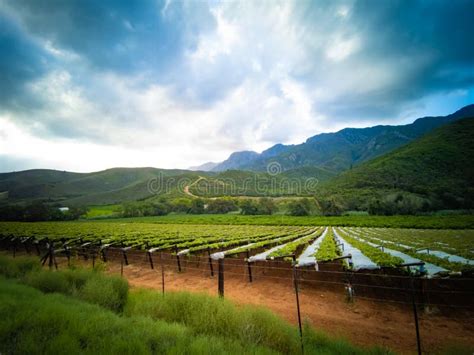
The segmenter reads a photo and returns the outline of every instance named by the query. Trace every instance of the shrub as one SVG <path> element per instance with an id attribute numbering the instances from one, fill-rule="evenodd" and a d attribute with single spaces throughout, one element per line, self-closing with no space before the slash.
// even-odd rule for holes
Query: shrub
<path id="1" fill-rule="evenodd" d="M 40 268 L 40 264 L 37 258 L 29 257 L 21 257 L 13 258 L 4 256 L 0 256 L 0 275 L 11 278 L 23 278 L 27 273 L 41 269 Z"/>
<path id="2" fill-rule="evenodd" d="M 66 294 L 70 293 L 70 288 L 66 276 L 61 272 L 43 271 L 30 273 L 26 278 L 26 283 L 31 286 L 40 290 L 46 293 L 52 293 L 54 292 Z"/>
<path id="3" fill-rule="evenodd" d="M 100 274 L 96 274 L 89 278 L 84 285 L 84 287 L 79 291 L 79 295 L 78 297 L 88 302 L 96 304 L 116 312 L 121 312 L 126 304 L 128 295 L 128 284 L 126 280 L 118 277 L 114 277 L 104 276 Z"/>

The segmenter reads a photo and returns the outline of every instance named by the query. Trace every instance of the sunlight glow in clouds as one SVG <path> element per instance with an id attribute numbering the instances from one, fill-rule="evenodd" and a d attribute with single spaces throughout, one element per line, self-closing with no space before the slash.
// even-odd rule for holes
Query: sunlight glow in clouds
<path id="1" fill-rule="evenodd" d="M 53 168 L 77 171 L 90 171 L 119 166 L 151 166 L 167 168 L 185 168 L 208 161 L 220 161 L 236 150 L 263 150 L 276 143 L 298 143 L 315 134 L 351 127 L 404 123 L 424 115 L 447 114 L 473 101 L 474 73 L 474 51 L 467 38 L 474 30 L 469 14 L 474 10 L 474 2 L 458 0 L 455 4 L 432 0 L 428 9 L 424 2 L 325 1 L 258 1 L 191 2 L 146 0 L 138 2 L 75 0 L 57 3 L 28 0 L 0 0 L 0 49 L 4 55 L 0 59 L 0 171 L 30 168 Z"/>

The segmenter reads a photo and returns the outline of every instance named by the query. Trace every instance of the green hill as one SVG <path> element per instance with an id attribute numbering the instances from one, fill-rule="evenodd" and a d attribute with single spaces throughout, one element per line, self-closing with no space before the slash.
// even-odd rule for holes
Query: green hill
<path id="1" fill-rule="evenodd" d="M 407 145 L 392 152 L 372 160 L 343 173 L 322 186 L 324 193 L 339 196 L 341 200 L 345 199 L 350 204 L 368 207 L 370 198 L 372 204 L 391 202 L 399 205 L 404 204 L 418 205 L 418 209 L 441 209 L 474 208 L 474 168 L 472 164 L 474 160 L 474 118 L 466 118 L 439 128 L 419 139 Z"/>

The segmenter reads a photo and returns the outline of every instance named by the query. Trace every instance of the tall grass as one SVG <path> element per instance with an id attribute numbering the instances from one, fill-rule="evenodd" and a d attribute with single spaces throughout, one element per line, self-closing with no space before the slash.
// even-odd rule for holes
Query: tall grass
<path id="1" fill-rule="evenodd" d="M 122 317 L 101 307 L 84 302 L 59 294 L 44 294 L 39 291 L 25 285 L 21 285 L 0 278 L 0 315 L 0 353 L 13 354 L 170 354 L 272 354 L 271 350 L 249 344 L 241 344 L 234 340 L 208 336 L 196 335 L 185 326 L 158 321 L 143 317 Z"/>
<path id="2" fill-rule="evenodd" d="M 7 338 L 5 347 L 0 346 L 0 352 L 16 353 L 18 340 L 22 353 L 29 353 L 42 336 L 50 345 L 40 344 L 43 352 L 68 352 L 79 349 L 81 353 L 89 352 L 89 344 L 93 344 L 92 349 L 99 351 L 129 353 L 142 334 L 145 345 L 137 345 L 138 351 L 159 353 L 163 346 L 172 352 L 185 353 L 260 353 L 275 352 L 287 354 L 300 353 L 300 339 L 297 329 L 265 308 L 252 306 L 237 306 L 229 301 L 206 295 L 181 292 L 168 293 L 164 296 L 154 291 L 139 289 L 129 293 L 128 284 L 124 279 L 108 276 L 96 271 L 82 269 L 58 271 L 41 271 L 34 262 L 0 256 L 0 274 L 14 278 L 47 294 L 43 295 L 28 287 L 11 284 L 0 280 L 0 288 L 6 285 L 7 293 L 1 299 L 0 314 L 5 314 L 4 321 L 0 320 L 0 342 Z M 386 350 L 377 348 L 360 349 L 341 339 L 334 339 L 306 325 L 304 331 L 305 354 L 386 354 Z M 98 339 L 96 335 L 103 333 L 118 344 L 109 350 L 105 345 L 110 339 Z M 38 313 L 35 299 L 41 299 L 45 302 Z M 130 334 L 134 340 L 129 342 L 124 323 L 132 330 Z M 158 343 L 155 339 L 168 331 L 170 339 L 162 338 Z M 108 330 L 109 325 L 117 328 L 116 333 Z M 52 344 L 62 351 L 53 351 Z M 184 337 L 191 337 L 192 341 L 184 341 Z M 91 303 L 101 307 L 93 309 Z M 116 312 L 114 317 L 108 311 Z M 55 301 L 60 306 L 54 308 Z M 25 306 L 28 299 L 33 300 Z M 155 334 L 154 326 L 159 328 Z M 119 314 L 124 317 L 115 319 Z M 81 301 L 89 303 L 87 307 Z"/>
<path id="3" fill-rule="evenodd" d="M 140 289 L 130 293 L 129 298 L 124 314 L 128 316 L 143 316 L 183 324 L 193 330 L 195 334 L 214 335 L 234 339 L 240 342 L 268 347 L 282 353 L 292 354 L 301 352 L 299 335 L 296 328 L 266 309 L 253 306 L 244 306 L 238 307 L 229 301 L 202 294 L 193 294 L 184 292 L 170 293 L 163 296 L 153 291 Z M 333 339 L 320 332 L 315 331 L 307 324 L 304 331 L 304 340 L 305 354 L 385 354 L 390 352 L 384 349 L 374 348 L 362 350 L 341 339 Z"/>
<path id="4" fill-rule="evenodd" d="M 56 271 L 41 270 L 39 261 L 35 258 L 28 257 L 12 258 L 5 256 L 0 256 L 0 275 L 10 278 L 15 278 L 45 293 L 60 293 L 78 298 L 88 302 L 96 304 L 116 312 L 121 312 L 126 304 L 128 295 L 128 284 L 126 280 L 118 277 L 108 276 L 94 270 L 79 269 L 75 270 L 71 269 Z"/>

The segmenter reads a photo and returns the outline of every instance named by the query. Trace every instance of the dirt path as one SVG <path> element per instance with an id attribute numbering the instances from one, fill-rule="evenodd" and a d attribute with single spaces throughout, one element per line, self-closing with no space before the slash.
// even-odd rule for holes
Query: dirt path
<path id="1" fill-rule="evenodd" d="M 342 336 L 359 345 L 366 346 L 377 344 L 388 347 L 402 353 L 416 353 L 416 342 L 412 309 L 380 301 L 375 302 L 359 299 L 353 304 L 349 304 L 345 301 L 343 293 L 326 290 L 319 290 L 305 285 L 301 287 L 300 299 L 302 316 L 316 327 L 335 336 Z M 259 278 L 250 284 L 245 277 L 226 275 L 225 284 L 225 297 L 239 304 L 261 305 L 269 308 L 295 325 L 297 321 L 294 290 L 291 281 Z M 420 320 L 422 347 L 425 352 L 433 352 L 448 344 L 468 344 L 474 347 L 474 327 L 472 323 L 472 315 L 459 313 L 448 316 L 421 313 Z M 209 276 L 207 271 L 195 271 L 187 270 L 182 273 L 167 270 L 165 276 L 165 287 L 167 291 L 180 291 L 203 292 L 213 295 L 217 295 L 217 279 Z M 134 266 L 125 266 L 124 275 L 133 287 L 147 287 L 161 290 L 161 275 L 158 270 L 150 270 Z M 120 266 L 111 265 L 109 272 L 120 272 Z"/>

